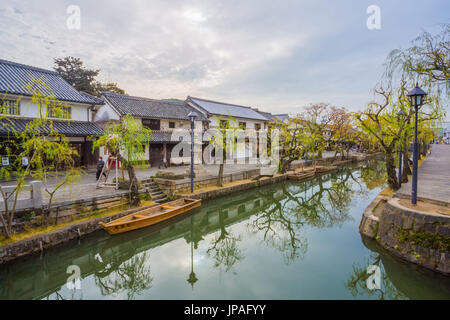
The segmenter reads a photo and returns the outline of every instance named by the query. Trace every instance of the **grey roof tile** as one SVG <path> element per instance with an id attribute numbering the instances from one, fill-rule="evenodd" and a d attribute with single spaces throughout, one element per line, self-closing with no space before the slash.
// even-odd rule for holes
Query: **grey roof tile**
<path id="1" fill-rule="evenodd" d="M 121 115 L 130 114 L 137 117 L 166 119 L 189 120 L 188 115 L 194 109 L 184 102 L 151 99 L 142 97 L 138 97 L 106 92 L 103 95 L 106 99 Z M 196 120 L 207 121 L 202 115 Z"/>
<path id="2" fill-rule="evenodd" d="M 91 122 L 76 121 L 58 120 L 53 120 L 53 127 L 57 129 L 58 133 L 63 134 L 69 137 L 85 137 L 93 135 L 99 135 L 103 134 L 103 130 L 98 126 Z M 12 132 L 11 125 L 16 130 L 20 132 L 24 130 L 27 124 L 34 119 L 26 118 L 6 117 L 1 119 L 0 120 L 0 136 L 6 136 Z M 48 127 L 44 129 L 44 133 L 48 133 Z"/>
<path id="3" fill-rule="evenodd" d="M 62 78 L 57 72 L 21 64 L 0 59 L 0 93 L 7 93 L 27 96 L 31 96 L 32 92 L 24 87 L 30 84 L 32 80 L 41 78 L 51 89 L 51 93 L 47 88 L 39 87 L 37 88 L 41 94 L 50 95 L 52 92 L 58 100 L 90 104 L 97 104 L 99 101 L 80 93 Z"/>
<path id="4" fill-rule="evenodd" d="M 209 100 L 193 97 L 188 97 L 187 100 L 192 102 L 205 111 L 210 114 L 217 115 L 222 115 L 243 118 L 265 121 L 270 121 L 265 116 L 250 107 L 220 102 Z"/>

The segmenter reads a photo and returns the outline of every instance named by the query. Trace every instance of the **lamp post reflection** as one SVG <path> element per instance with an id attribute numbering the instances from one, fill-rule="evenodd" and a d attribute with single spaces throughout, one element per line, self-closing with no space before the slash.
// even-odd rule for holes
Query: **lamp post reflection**
<path id="1" fill-rule="evenodd" d="M 194 247 L 194 240 L 193 242 L 194 236 L 194 228 L 193 217 L 190 218 L 191 228 L 191 239 L 190 243 L 191 249 L 191 271 L 187 280 L 187 281 L 191 286 L 193 290 L 194 285 L 198 280 L 194 271 L 193 253 Z"/>

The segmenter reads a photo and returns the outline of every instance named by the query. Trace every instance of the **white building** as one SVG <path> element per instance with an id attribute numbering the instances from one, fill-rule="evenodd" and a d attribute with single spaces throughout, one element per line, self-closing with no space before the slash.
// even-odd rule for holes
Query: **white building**
<path id="1" fill-rule="evenodd" d="M 48 112 L 48 117 L 53 119 L 53 124 L 60 134 L 64 134 L 68 139 L 71 145 L 79 155 L 75 159 L 75 165 L 87 167 L 96 165 L 96 155 L 92 153 L 92 143 L 88 137 L 104 133 L 102 129 L 92 122 L 93 113 L 104 101 L 85 93 L 77 91 L 56 72 L 4 60 L 0 60 L 0 105 L 1 113 L 6 116 L 9 122 L 18 130 L 25 127 L 33 118 L 37 118 Z M 45 106 L 40 106 L 31 102 L 32 92 L 27 86 L 31 86 L 41 94 L 54 97 L 65 105 L 67 119 L 58 118 Z M 3 118 L 0 122 L 0 140 L 9 133 L 7 125 L 2 124 Z M 36 82 L 37 79 L 45 83 L 46 87 Z M 2 151 L 0 147 L 0 156 Z"/>
<path id="2" fill-rule="evenodd" d="M 190 141 L 189 131 L 191 126 L 188 115 L 194 109 L 184 102 L 179 101 L 159 100 L 142 97 L 138 97 L 112 93 L 103 93 L 103 98 L 105 103 L 98 111 L 93 120 L 97 123 L 104 123 L 113 120 L 120 121 L 124 115 L 129 114 L 142 123 L 142 126 L 146 127 L 152 130 L 149 143 L 145 148 L 145 153 L 142 160 L 149 162 L 152 167 L 158 167 L 163 156 L 167 164 L 186 164 L 190 163 L 190 153 L 186 151 L 191 147 L 185 148 L 176 154 L 173 151 L 176 145 L 180 145 L 180 138 L 188 142 Z M 199 115 L 195 122 L 195 131 L 203 132 L 204 125 L 207 121 L 205 117 Z M 196 164 L 201 161 L 200 154 L 202 150 L 196 150 Z M 101 149 L 101 153 L 107 154 L 106 150 Z"/>
<path id="3" fill-rule="evenodd" d="M 258 131 L 262 129 L 267 129 L 267 124 L 270 120 L 261 113 L 250 107 L 239 105 L 209 100 L 187 96 L 186 103 L 206 118 L 207 118 L 210 128 L 215 128 L 219 127 L 221 121 L 226 121 L 232 119 L 235 123 L 235 125 L 247 129 Z M 255 152 L 255 148 L 248 145 L 248 141 L 247 140 L 244 146 L 238 146 L 231 157 L 235 159 L 243 159 L 251 157 L 258 156 Z"/>

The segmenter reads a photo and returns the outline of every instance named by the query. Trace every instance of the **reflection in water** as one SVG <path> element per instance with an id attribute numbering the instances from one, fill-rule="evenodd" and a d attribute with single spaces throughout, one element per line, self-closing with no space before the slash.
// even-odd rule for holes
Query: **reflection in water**
<path id="1" fill-rule="evenodd" d="M 145 264 L 150 260 L 148 252 L 143 252 L 132 257 L 128 260 L 123 262 L 119 261 L 112 261 L 102 270 L 95 273 L 95 283 L 100 289 L 102 295 L 110 295 L 115 296 L 125 291 L 128 300 L 133 299 L 136 294 L 138 295 L 143 291 L 150 288 L 153 280 L 150 274 L 150 266 Z"/>
<path id="2" fill-rule="evenodd" d="M 432 272 L 417 265 L 407 263 L 395 257 L 385 249 L 379 246 L 377 242 L 369 238 L 363 236 L 362 241 L 365 246 L 372 251 L 370 257 L 362 264 L 354 264 L 353 271 L 346 283 L 346 288 L 351 292 L 353 296 L 372 296 L 380 300 L 405 299 L 450 299 L 450 278 Z M 368 277 L 366 270 L 371 265 L 375 265 L 381 268 L 381 284 L 379 290 L 370 290 L 367 288 L 366 281 Z"/>
<path id="3" fill-rule="evenodd" d="M 114 236 L 99 232 L 80 241 L 47 251 L 42 257 L 33 257 L 4 266 L 0 270 L 0 299 L 77 299 L 114 298 L 130 299 L 139 298 L 191 298 L 194 291 L 199 297 L 214 298 L 224 289 L 220 279 L 224 276 L 231 298 L 315 298 L 351 298 L 356 297 L 383 299 L 414 298 L 419 296 L 407 290 L 408 285 L 419 279 L 428 286 L 429 296 L 450 298 L 449 292 L 441 288 L 443 281 L 425 276 L 403 264 L 393 264 L 385 255 L 353 235 L 357 233 L 358 222 L 367 203 L 377 195 L 384 183 L 385 167 L 377 162 L 367 162 L 362 168 L 350 167 L 303 182 L 287 182 L 248 191 L 223 198 L 206 201 L 201 209 L 156 226 Z M 383 291 L 370 291 L 365 286 L 367 265 L 379 265 L 383 272 Z M 68 265 L 80 266 L 82 291 L 69 290 L 66 285 L 68 275 L 66 271 Z M 316 286 L 321 288 L 329 285 L 329 290 L 322 290 L 315 297 L 310 290 Z M 249 290 L 255 283 L 268 286 L 268 290 Z M 334 262 L 327 259 L 336 248 L 342 249 L 340 256 L 333 255 Z M 408 278 L 403 277 L 402 272 L 408 272 Z M 319 260 L 325 256 L 326 264 Z M 291 283 L 296 285 L 288 290 Z M 189 256 L 188 262 L 182 260 Z M 321 277 L 315 276 L 320 271 Z"/>
<path id="4" fill-rule="evenodd" d="M 210 247 L 207 251 L 208 256 L 214 260 L 214 266 L 226 272 L 228 272 L 233 267 L 236 262 L 240 261 L 243 257 L 241 250 L 238 247 L 238 243 L 242 240 L 240 236 L 236 236 L 231 232 L 227 232 L 225 228 L 225 214 L 227 213 L 220 209 L 219 216 L 220 234 L 212 239 Z"/>
<path id="5" fill-rule="evenodd" d="M 380 278 L 380 283 L 374 288 L 369 289 L 367 285 L 370 276 L 376 275 L 376 273 L 370 273 L 367 271 L 370 266 L 375 266 L 382 270 L 383 266 L 381 262 L 381 258 L 379 254 L 371 254 L 369 258 L 365 259 L 365 262 L 361 264 L 354 264 L 352 273 L 345 286 L 350 291 L 353 296 L 367 296 L 367 295 L 375 297 L 380 300 L 393 300 L 404 299 L 407 297 L 399 291 L 391 282 L 386 272 L 381 271 Z"/>
<path id="6" fill-rule="evenodd" d="M 269 190 L 260 190 L 256 192 L 262 199 L 268 199 L 269 205 L 264 207 L 249 226 L 254 233 L 263 232 L 265 243 L 283 254 L 284 262 L 288 264 L 298 258 L 302 259 L 307 251 L 308 245 L 307 238 L 303 235 L 302 228 L 306 226 L 312 226 L 316 228 L 330 228 L 336 225 L 340 225 L 350 219 L 348 208 L 352 196 L 358 191 L 352 188 L 354 183 L 359 184 L 358 180 L 354 177 L 352 172 L 349 168 L 330 174 L 321 176 L 315 179 L 299 184 L 280 184 L 280 190 L 274 194 Z M 360 188 L 358 193 L 363 194 L 364 189 Z"/>

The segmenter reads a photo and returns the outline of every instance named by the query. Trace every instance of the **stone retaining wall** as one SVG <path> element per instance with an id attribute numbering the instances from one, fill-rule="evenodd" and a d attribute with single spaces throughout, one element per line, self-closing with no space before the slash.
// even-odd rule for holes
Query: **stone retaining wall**
<path id="1" fill-rule="evenodd" d="M 80 238 L 86 235 L 101 229 L 100 222 L 108 222 L 118 218 L 149 207 L 134 208 L 112 215 L 98 218 L 73 224 L 53 231 L 9 244 L 0 247 L 0 264 L 3 264 L 31 254 L 38 254 L 47 249 L 64 243 L 77 238 Z"/>
<path id="2" fill-rule="evenodd" d="M 283 181 L 287 180 L 287 174 L 279 174 L 272 177 L 265 177 L 259 180 L 249 182 L 217 189 L 196 193 L 193 195 L 189 193 L 187 194 L 177 194 L 177 198 L 186 198 L 186 197 L 198 199 L 210 199 L 219 197 L 242 191 L 266 185 L 272 184 Z"/>
<path id="3" fill-rule="evenodd" d="M 175 180 L 169 179 L 155 178 L 154 181 L 158 186 L 162 192 L 166 194 L 171 200 L 177 197 L 177 194 L 189 192 L 190 190 L 190 179 Z M 260 171 L 259 169 L 254 169 L 246 171 L 230 174 L 224 174 L 223 179 L 224 183 L 228 183 L 234 181 L 250 179 L 259 175 Z M 202 188 L 210 186 L 215 186 L 217 183 L 217 177 L 201 177 L 195 179 L 195 188 Z"/>
<path id="4" fill-rule="evenodd" d="M 82 199 L 59 202 L 52 205 L 52 212 L 50 216 L 50 223 L 53 224 L 64 223 L 72 221 L 82 216 L 87 216 L 100 213 L 109 210 L 125 205 L 129 203 L 128 196 L 127 198 L 128 192 L 121 192 L 110 195 L 105 195 Z M 22 210 L 16 213 L 16 217 L 13 226 L 13 232 L 18 233 L 25 231 L 25 229 L 41 226 L 41 218 L 42 212 L 39 210 L 30 208 L 26 210 Z M 0 227 L 0 235 L 4 235 L 4 229 Z"/>
<path id="5" fill-rule="evenodd" d="M 379 202 L 382 206 L 378 217 L 373 213 L 373 209 L 367 209 L 363 216 L 360 226 L 360 231 L 363 235 L 377 240 L 381 246 L 403 259 L 441 273 L 450 275 L 450 216 L 421 212 L 404 207 L 399 202 L 399 198 L 393 198 L 386 202 Z"/>

